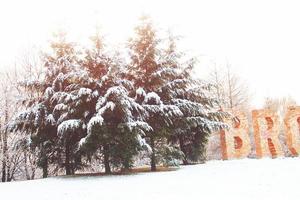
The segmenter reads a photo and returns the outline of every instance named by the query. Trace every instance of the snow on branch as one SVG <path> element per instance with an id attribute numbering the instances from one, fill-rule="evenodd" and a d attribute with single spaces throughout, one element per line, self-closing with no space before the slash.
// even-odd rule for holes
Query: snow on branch
<path id="1" fill-rule="evenodd" d="M 161 102 L 160 98 L 158 94 L 154 92 L 151 92 L 147 93 L 147 94 L 145 98 L 144 103 L 152 105 L 155 104 L 153 105 L 157 105 L 161 104 Z"/>
<path id="2" fill-rule="evenodd" d="M 78 92 L 78 96 L 80 97 L 83 96 L 87 96 L 92 94 L 92 90 L 88 88 L 80 88 Z"/>
<path id="3" fill-rule="evenodd" d="M 136 95 L 140 97 L 145 97 L 146 95 L 146 93 L 143 88 L 139 87 L 136 91 Z"/>
<path id="4" fill-rule="evenodd" d="M 108 99 L 113 97 L 114 96 L 124 96 L 128 95 L 128 93 L 126 89 L 122 86 L 116 86 L 109 88 L 104 96 L 104 98 Z"/>
<path id="5" fill-rule="evenodd" d="M 98 114 L 101 115 L 108 111 L 113 111 L 115 107 L 115 106 L 114 102 L 110 101 L 106 103 L 105 106 L 101 107 L 98 111 Z"/>
<path id="6" fill-rule="evenodd" d="M 103 117 L 99 115 L 95 115 L 97 116 L 92 117 L 88 123 L 87 127 L 87 131 L 88 135 L 91 134 L 92 129 L 95 125 L 102 126 L 102 125 L 104 121 Z"/>
<path id="7" fill-rule="evenodd" d="M 50 101 L 53 103 L 55 100 L 58 103 L 67 103 L 75 99 L 75 96 L 71 94 L 64 92 L 57 92 L 51 97 Z"/>
<path id="8" fill-rule="evenodd" d="M 129 129 L 131 131 L 136 128 L 140 128 L 144 130 L 145 131 L 153 131 L 152 127 L 147 123 L 142 121 L 133 121 L 135 122 L 130 122 L 126 123 L 126 125 Z"/>
<path id="9" fill-rule="evenodd" d="M 174 105 L 178 106 L 183 113 L 188 114 L 194 116 L 201 115 L 203 116 L 208 114 L 209 109 L 202 105 L 202 104 L 185 99 L 172 99 L 171 101 Z"/>
<path id="10" fill-rule="evenodd" d="M 53 111 L 53 112 L 60 111 L 66 111 L 68 108 L 68 106 L 62 103 L 57 104 L 54 108 Z"/>
<path id="11" fill-rule="evenodd" d="M 58 127 L 57 132 L 58 136 L 63 137 L 61 136 L 65 136 L 63 135 L 67 133 L 66 132 L 72 131 L 72 132 L 77 130 L 77 129 L 82 127 L 82 121 L 77 119 L 70 119 L 72 120 L 67 120 L 61 123 Z"/>

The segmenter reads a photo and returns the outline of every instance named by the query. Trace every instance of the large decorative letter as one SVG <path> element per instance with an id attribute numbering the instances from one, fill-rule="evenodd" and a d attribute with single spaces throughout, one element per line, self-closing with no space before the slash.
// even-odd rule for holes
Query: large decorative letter
<path id="1" fill-rule="evenodd" d="M 221 130 L 220 134 L 221 140 L 221 144 L 222 156 L 223 160 L 238 158 L 243 158 L 248 156 L 251 150 L 249 132 L 248 121 L 246 115 L 243 113 L 234 113 L 235 116 L 234 119 L 226 120 L 229 126 L 229 130 Z"/>
<path id="2" fill-rule="evenodd" d="M 285 128 L 285 132 L 287 140 L 287 145 L 289 149 L 293 156 L 298 156 L 300 152 L 300 108 L 299 106 L 295 107 L 289 107 L 284 120 Z"/>
<path id="3" fill-rule="evenodd" d="M 273 158 L 275 158 L 279 156 L 283 156 L 283 154 L 279 140 L 278 135 L 279 137 L 279 120 L 277 115 L 273 112 L 269 110 L 254 110 L 253 112 L 252 110 L 253 124 L 254 134 L 257 158 L 261 158 L 266 156 L 270 156 Z"/>

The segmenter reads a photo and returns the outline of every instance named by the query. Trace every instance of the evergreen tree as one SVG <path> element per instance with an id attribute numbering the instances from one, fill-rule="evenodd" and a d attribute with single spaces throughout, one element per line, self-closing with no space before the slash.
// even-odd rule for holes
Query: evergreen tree
<path id="1" fill-rule="evenodd" d="M 163 52 L 162 66 L 168 69 L 169 73 L 166 73 L 164 77 L 167 81 L 160 88 L 158 93 L 164 101 L 177 106 L 184 115 L 176 119 L 175 126 L 172 127 L 172 135 L 171 133 L 169 139 L 173 144 L 178 144 L 184 155 L 183 163 L 188 165 L 188 162 L 197 162 L 205 159 L 206 146 L 208 137 L 211 132 L 226 128 L 226 124 L 222 123 L 224 117 L 228 116 L 228 113 L 219 111 L 219 101 L 211 95 L 211 89 L 212 85 L 193 77 L 193 72 L 196 62 L 196 58 L 187 58 L 183 52 L 178 51 L 176 43 L 179 40 L 170 33 L 169 34 L 167 42 L 167 47 Z"/>
<path id="2" fill-rule="evenodd" d="M 143 107 L 135 102 L 132 98 L 129 97 L 126 88 L 120 85 L 109 88 L 104 96 L 98 99 L 97 108 L 97 112 L 94 117 L 92 117 L 88 124 L 87 129 L 88 136 L 82 140 L 81 145 L 83 149 L 93 150 L 100 149 L 103 154 L 104 164 L 106 173 L 111 173 L 111 163 L 116 167 L 122 166 L 126 169 L 130 168 L 133 161 L 133 156 L 137 154 L 139 149 L 146 146 L 145 142 L 142 138 L 144 131 L 148 131 L 152 129 L 147 123 L 143 122 L 146 113 Z"/>
<path id="3" fill-rule="evenodd" d="M 51 52 L 46 53 L 43 57 L 44 64 L 45 70 L 45 81 L 44 81 L 46 85 L 52 83 L 60 73 L 66 74 L 72 71 L 76 68 L 81 68 L 78 64 L 78 56 L 79 52 L 76 49 L 75 43 L 69 42 L 67 39 L 67 33 L 61 30 L 55 33 L 53 39 L 50 44 L 51 50 Z"/>
<path id="4" fill-rule="evenodd" d="M 85 120 L 90 117 L 87 111 L 93 108 L 96 102 L 94 99 L 95 93 L 92 93 L 90 88 L 94 88 L 93 80 L 89 78 L 88 73 L 80 69 L 77 58 L 78 54 L 75 50 L 74 44 L 66 42 L 65 35 L 59 35 L 58 41 L 54 41 L 51 45 L 53 52 L 44 56 L 45 64 L 45 78 L 43 81 L 44 94 L 40 99 L 36 99 L 30 104 L 26 110 L 18 115 L 12 124 L 12 129 L 26 132 L 32 136 L 32 145 L 39 147 L 39 164 L 43 169 L 43 177 L 48 176 L 48 167 L 50 163 L 54 163 L 58 167 L 65 167 L 67 174 L 72 174 L 79 164 L 78 157 L 75 153 L 76 149 L 75 147 L 78 142 L 84 135 Z M 78 127 L 70 122 L 82 122 L 80 127 Z"/>
<path id="5" fill-rule="evenodd" d="M 171 145 L 174 151 L 174 155 L 181 155 L 175 151 L 179 148 L 184 154 L 184 164 L 188 161 L 197 161 L 203 158 L 205 154 L 205 147 L 208 135 L 212 132 L 224 127 L 225 125 L 221 119 L 227 114 L 216 110 L 218 102 L 209 95 L 209 85 L 192 77 L 192 71 L 195 65 L 196 58 L 185 58 L 185 55 L 177 50 L 176 45 L 177 38 L 169 34 L 168 40 L 158 39 L 152 24 L 149 18 L 143 17 L 140 25 L 136 29 L 136 36 L 131 41 L 129 45 L 131 54 L 131 59 L 132 63 L 129 67 L 129 78 L 135 83 L 135 87 L 141 87 L 148 96 L 152 99 L 149 103 L 148 99 L 142 103 L 151 116 L 147 122 L 152 126 L 154 131 L 148 134 L 148 142 L 152 148 L 151 165 L 153 171 L 156 167 L 156 149 L 160 148 L 165 149 L 166 146 Z M 154 109 L 155 105 L 160 108 L 164 107 L 173 111 L 171 116 L 165 109 L 160 113 Z M 167 43 L 167 47 L 162 47 L 165 42 Z M 164 152 L 162 149 L 157 152 Z"/>
<path id="6" fill-rule="evenodd" d="M 139 149 L 146 145 L 141 137 L 144 129 L 150 130 L 150 127 L 143 121 L 146 111 L 128 95 L 132 92 L 133 86 L 130 81 L 121 78 L 124 74 L 124 64 L 118 55 L 110 54 L 105 49 L 101 37 L 97 34 L 96 36 L 92 37 L 93 47 L 87 50 L 83 66 L 87 69 L 93 78 L 97 83 L 98 93 L 99 95 L 93 116 L 88 123 L 87 128 L 87 136 L 81 140 L 80 150 L 88 154 L 92 154 L 95 152 L 100 150 L 103 157 L 103 162 L 106 173 L 111 173 L 111 167 L 113 166 L 118 168 L 121 167 L 128 169 L 132 166 L 133 160 L 133 156 L 137 154 Z"/>
<path id="7" fill-rule="evenodd" d="M 141 17 L 141 23 L 135 28 L 136 35 L 129 43 L 131 62 L 129 66 L 129 72 L 128 76 L 129 80 L 132 80 L 136 88 L 138 88 L 136 95 L 145 109 L 149 112 L 149 116 L 146 120 L 153 129 L 153 131 L 147 133 L 146 138 L 152 149 L 151 160 L 151 170 L 156 171 L 157 157 L 158 149 L 167 146 L 164 139 L 170 134 L 168 130 L 173 124 L 174 120 L 182 115 L 182 113 L 177 106 L 171 105 L 169 101 L 161 100 L 161 96 L 157 95 L 163 92 L 159 89 L 169 81 L 169 76 L 173 76 L 174 70 L 168 66 L 164 66 L 162 52 L 159 46 L 161 44 L 161 40 L 157 38 L 156 32 L 151 21 L 148 17 Z"/>
<path id="8" fill-rule="evenodd" d="M 105 76 L 113 63 L 113 59 L 107 54 L 109 54 L 106 49 L 106 47 L 103 41 L 103 37 L 100 34 L 98 30 L 97 30 L 95 35 L 91 37 L 90 38 L 92 45 L 92 47 L 85 50 L 84 58 L 81 62 L 81 66 L 85 68 L 89 73 L 90 77 L 96 80 L 99 80 Z"/>

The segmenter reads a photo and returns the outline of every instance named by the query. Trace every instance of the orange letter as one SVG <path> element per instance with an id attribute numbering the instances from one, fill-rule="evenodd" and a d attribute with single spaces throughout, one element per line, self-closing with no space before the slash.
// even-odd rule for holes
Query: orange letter
<path id="1" fill-rule="evenodd" d="M 224 160 L 238 158 L 243 158 L 248 156 L 251 150 L 249 133 L 248 122 L 246 115 L 243 113 L 235 113 L 235 116 L 233 120 L 226 120 L 229 125 L 229 130 L 221 130 L 220 137 L 221 135 L 221 141 L 222 157 Z"/>
<path id="2" fill-rule="evenodd" d="M 270 156 L 273 158 L 280 156 L 283 156 L 283 154 L 278 137 L 279 133 L 279 123 L 278 116 L 273 112 L 269 110 L 254 110 L 253 112 L 252 110 L 253 124 L 255 142 L 257 158 L 261 158 L 265 156 Z"/>
<path id="3" fill-rule="evenodd" d="M 289 149 L 293 156 L 298 156 L 300 152 L 300 137 L 299 133 L 300 127 L 300 107 L 289 107 L 284 120 L 285 128 L 285 132 L 287 140 L 287 145 Z"/>

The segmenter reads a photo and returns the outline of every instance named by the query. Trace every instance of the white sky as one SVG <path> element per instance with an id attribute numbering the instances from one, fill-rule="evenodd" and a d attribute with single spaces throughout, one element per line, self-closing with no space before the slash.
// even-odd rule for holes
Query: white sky
<path id="1" fill-rule="evenodd" d="M 138 17 L 143 13 L 150 14 L 155 22 L 162 27 L 169 27 L 177 34 L 184 36 L 183 42 L 185 46 L 193 54 L 200 55 L 199 75 L 205 74 L 206 69 L 213 64 L 210 60 L 214 60 L 219 64 L 224 64 L 227 59 L 233 68 L 242 78 L 246 80 L 253 95 L 253 104 L 257 107 L 261 106 L 265 97 L 291 96 L 300 102 L 300 92 L 298 92 L 298 69 L 300 65 L 300 11 L 300 2 L 287 0 L 253 0 L 249 1 L 237 0 L 208 0 L 204 1 L 198 0 L 185 0 L 181 1 L 169 0 L 122 0 L 118 1 L 114 0 L 84 0 L 80 1 L 70 0 L 0 0 L 0 71 L 10 67 L 17 57 L 33 45 L 41 45 L 51 38 L 51 33 L 60 27 L 70 31 L 75 40 L 82 40 L 92 33 L 96 24 L 100 24 L 104 33 L 107 35 L 107 39 L 115 43 L 123 42 L 127 39 Z"/>

